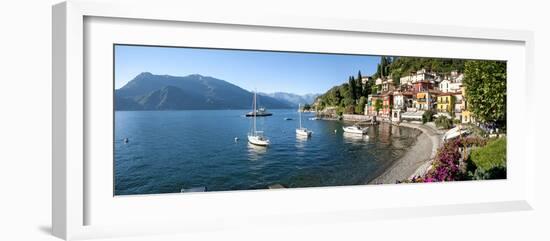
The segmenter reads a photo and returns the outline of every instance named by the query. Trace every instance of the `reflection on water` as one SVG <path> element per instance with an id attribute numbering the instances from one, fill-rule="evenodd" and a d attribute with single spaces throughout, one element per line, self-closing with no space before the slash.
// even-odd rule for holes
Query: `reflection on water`
<path id="1" fill-rule="evenodd" d="M 304 150 L 306 147 L 307 143 L 310 138 L 313 138 L 310 136 L 308 136 L 296 134 L 296 142 L 295 146 L 297 150 L 297 153 L 295 154 L 301 155 L 305 154 Z"/>
<path id="2" fill-rule="evenodd" d="M 303 113 L 303 125 L 312 130 L 314 134 L 309 138 L 296 135 L 295 130 L 299 125 L 298 120 L 285 120 L 281 117 L 296 115 L 296 110 L 273 110 L 273 117 L 258 118 L 258 127 L 264 131 L 272 144 L 268 147 L 256 146 L 248 143 L 246 134 L 250 131 L 251 119 L 243 116 L 244 110 L 153 111 L 115 111 L 114 162 L 115 195 L 162 193 L 180 192 L 181 188 L 206 187 L 210 191 L 262 189 L 274 184 L 280 184 L 286 187 L 301 187 L 351 185 L 363 184 L 370 180 L 404 154 L 414 142 L 419 132 L 415 130 L 382 123 L 374 126 L 369 126 L 367 135 L 355 135 L 343 132 L 342 127 L 351 124 L 338 121 L 310 120 L 314 113 Z M 124 144 L 124 138 L 129 138 L 129 143 Z"/>
<path id="3" fill-rule="evenodd" d="M 262 146 L 254 145 L 250 143 L 246 143 L 248 144 L 248 154 L 249 160 L 257 160 L 261 159 L 263 155 L 267 153 L 268 147 L 266 146 Z"/>
<path id="4" fill-rule="evenodd" d="M 380 124 L 378 128 L 378 138 L 380 141 L 381 142 L 387 144 L 391 144 L 391 137 L 392 125 L 390 124 Z"/>
<path id="5" fill-rule="evenodd" d="M 302 135 L 298 134 L 296 134 L 296 140 L 299 142 L 304 142 L 311 138 L 311 136 Z"/>
<path id="6" fill-rule="evenodd" d="M 369 138 L 369 136 L 367 135 L 353 133 L 343 132 L 343 136 L 346 143 L 350 143 L 354 144 L 355 143 L 359 143 L 366 142 Z"/>
<path id="7" fill-rule="evenodd" d="M 391 135 L 395 137 L 401 137 L 401 129 L 399 128 L 391 128 Z"/>

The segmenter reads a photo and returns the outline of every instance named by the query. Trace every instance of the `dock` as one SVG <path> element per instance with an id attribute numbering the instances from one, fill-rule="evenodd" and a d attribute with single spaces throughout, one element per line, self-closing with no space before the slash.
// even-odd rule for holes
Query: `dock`
<path id="1" fill-rule="evenodd" d="M 343 114 L 343 120 L 346 121 L 350 121 L 365 122 L 369 122 L 372 120 L 371 116 L 355 114 Z"/>

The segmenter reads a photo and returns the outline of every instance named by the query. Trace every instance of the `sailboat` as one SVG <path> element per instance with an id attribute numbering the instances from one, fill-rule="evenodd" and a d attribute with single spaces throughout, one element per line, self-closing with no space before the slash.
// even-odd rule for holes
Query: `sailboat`
<path id="1" fill-rule="evenodd" d="M 248 142 L 251 144 L 259 146 L 268 146 L 270 143 L 269 139 L 267 138 L 263 135 L 263 131 L 258 131 L 256 127 L 256 106 L 256 100 L 257 96 L 255 91 L 254 93 L 253 102 L 253 126 L 251 132 L 248 133 Z"/>
<path id="2" fill-rule="evenodd" d="M 299 128 L 296 129 L 296 134 L 301 136 L 305 136 L 307 137 L 311 136 L 312 133 L 313 132 L 304 127 L 302 127 L 302 120 L 301 116 L 302 112 L 300 109 L 300 104 L 298 109 L 299 115 Z"/>

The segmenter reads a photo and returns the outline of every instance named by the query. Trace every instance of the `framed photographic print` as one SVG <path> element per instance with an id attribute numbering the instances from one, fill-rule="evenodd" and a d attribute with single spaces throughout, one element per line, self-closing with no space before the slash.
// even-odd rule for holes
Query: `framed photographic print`
<path id="1" fill-rule="evenodd" d="M 397 23 L 366 22 L 342 19 L 315 19 L 264 15 L 250 18 L 229 14 L 212 16 L 171 3 L 160 6 L 150 3 L 133 3 L 130 10 L 115 4 L 90 1 L 69 1 L 53 7 L 53 105 L 54 138 L 53 155 L 53 228 L 55 236 L 72 239 L 158 233 L 187 232 L 236 226 L 291 225 L 295 223 L 329 223 L 352 219 L 356 220 L 521 210 L 532 209 L 534 164 L 532 129 L 525 106 L 529 103 L 532 34 L 526 31 L 482 29 Z M 146 9 L 159 8 L 153 13 Z"/>
<path id="2" fill-rule="evenodd" d="M 156 46 L 114 44 L 114 195 L 149 194 L 307 187 L 447 181 L 506 179 L 506 61 L 314 53 Z M 227 76 L 232 82 L 211 76 Z"/>

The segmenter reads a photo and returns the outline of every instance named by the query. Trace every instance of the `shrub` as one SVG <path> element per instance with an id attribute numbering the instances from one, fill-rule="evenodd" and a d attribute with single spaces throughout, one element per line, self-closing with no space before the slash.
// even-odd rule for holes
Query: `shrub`
<path id="1" fill-rule="evenodd" d="M 490 140 L 484 147 L 474 149 L 469 157 L 469 159 L 476 168 L 473 173 L 472 178 L 477 180 L 484 179 L 501 179 L 506 178 L 506 138 L 501 138 L 497 139 Z"/>
<path id="2" fill-rule="evenodd" d="M 344 113 L 347 114 L 354 114 L 355 110 L 355 105 L 350 105 L 344 108 Z"/>
<path id="3" fill-rule="evenodd" d="M 485 139 L 477 137 L 468 137 L 466 138 L 458 138 L 444 143 L 442 147 L 440 147 L 432 164 L 432 168 L 426 175 L 422 176 L 414 177 L 410 180 L 402 181 L 403 182 L 430 182 L 453 181 L 477 179 L 500 176 L 502 175 L 502 168 L 491 169 L 489 170 L 479 169 L 475 162 L 471 161 L 472 160 L 463 161 L 462 153 L 465 148 L 474 146 L 483 147 L 487 142 Z"/>
<path id="4" fill-rule="evenodd" d="M 434 162 L 434 167 L 431 172 L 429 172 L 426 178 L 428 182 L 435 181 L 451 181 L 456 180 L 460 175 L 460 167 L 461 153 L 459 147 L 459 140 L 453 140 L 444 144 L 440 149 L 437 154 L 436 159 Z"/>
<path id="5" fill-rule="evenodd" d="M 481 128 L 477 126 L 470 123 L 467 124 L 463 124 L 461 125 L 465 128 L 468 128 L 471 132 L 472 130 L 472 135 L 477 136 L 487 137 L 487 133 Z"/>
<path id="6" fill-rule="evenodd" d="M 423 123 L 430 122 L 433 120 L 433 115 L 434 115 L 433 111 L 429 110 L 428 110 L 424 112 L 422 116 L 422 121 Z"/>
<path id="7" fill-rule="evenodd" d="M 451 120 L 445 116 L 441 115 L 435 120 L 435 123 L 438 128 L 447 129 L 451 128 L 452 126 Z"/>
<path id="8" fill-rule="evenodd" d="M 488 170 L 482 169 L 480 168 L 476 169 L 473 175 L 472 179 L 476 180 L 480 180 L 501 179 L 506 179 L 507 175 L 506 167 L 504 166 L 496 166 Z"/>
<path id="9" fill-rule="evenodd" d="M 460 146 L 463 147 L 469 147 L 476 146 L 481 147 L 486 145 L 488 140 L 477 136 L 468 136 L 470 137 L 460 139 Z"/>
<path id="10" fill-rule="evenodd" d="M 344 112 L 344 108 L 342 107 L 338 107 L 336 111 L 337 116 L 342 116 Z"/>

